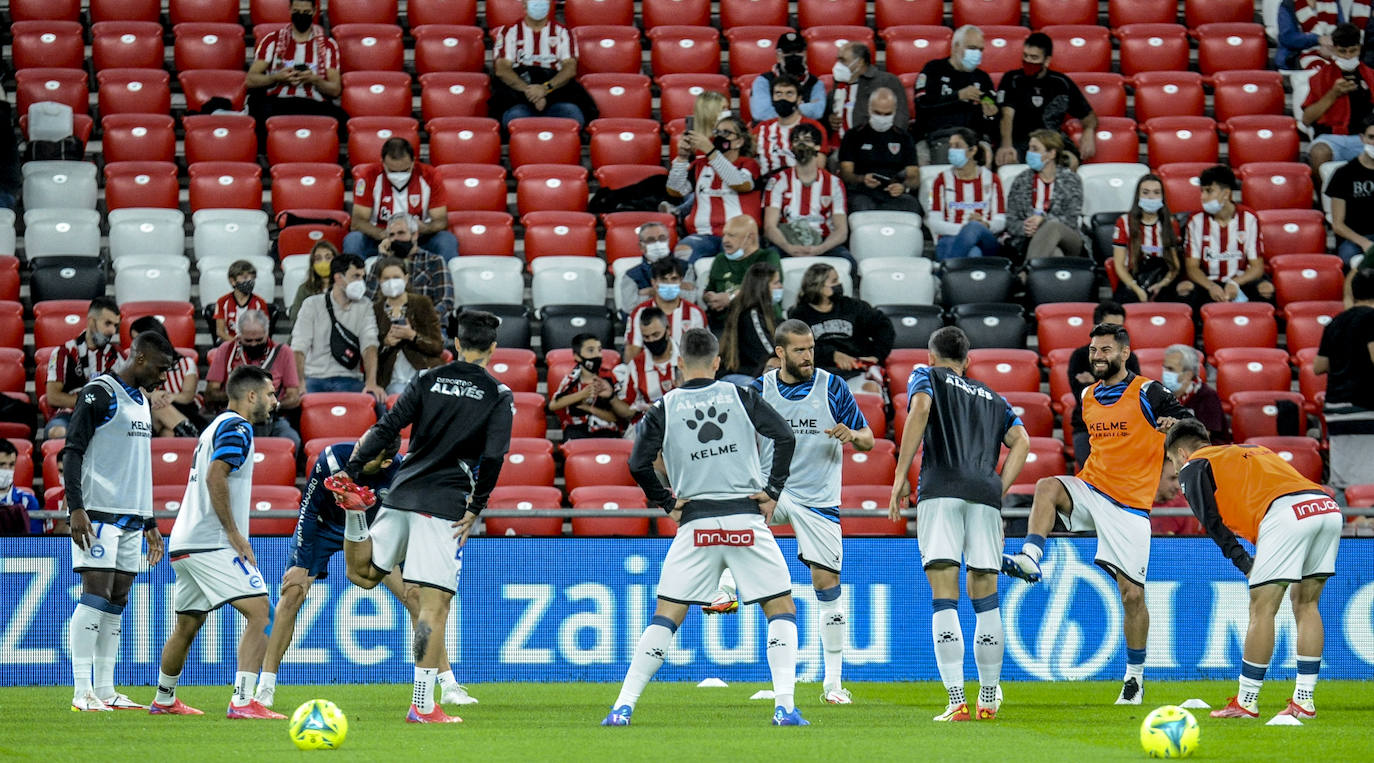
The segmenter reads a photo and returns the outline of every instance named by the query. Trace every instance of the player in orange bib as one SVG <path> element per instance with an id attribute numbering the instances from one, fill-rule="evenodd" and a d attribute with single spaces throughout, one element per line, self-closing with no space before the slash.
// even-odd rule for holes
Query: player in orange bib
<path id="1" fill-rule="evenodd" d="M 1090 437 L 1091 453 L 1079 475 L 1042 478 L 1037 484 L 1026 539 L 1019 554 L 1004 555 L 1002 571 L 1033 583 L 1041 579 L 1040 563 L 1046 538 L 1059 516 L 1069 532 L 1095 531 L 1099 538 L 1094 561 L 1116 578 L 1123 602 L 1127 664 L 1117 704 L 1140 704 L 1143 697 L 1143 675 L 1149 624 L 1144 587 L 1148 565 L 1151 532 L 1149 516 L 1162 475 L 1164 433 L 1179 420 L 1193 417 L 1162 384 L 1131 373 L 1124 366 L 1130 355 L 1130 336 L 1121 325 L 1102 323 L 1090 333 L 1089 362 L 1096 381 L 1082 393 L 1082 415 Z"/>
<path id="2" fill-rule="evenodd" d="M 1315 483 L 1303 477 L 1289 464 L 1267 448 L 1250 445 L 1210 446 L 1206 429 L 1196 421 L 1183 421 L 1169 432 L 1165 445 L 1166 456 L 1179 468 L 1180 481 L 1191 509 L 1227 557 L 1248 577 L 1250 584 L 1249 624 L 1244 644 L 1238 695 L 1230 699 L 1226 707 L 1210 715 L 1221 718 L 1258 718 L 1258 695 L 1275 646 L 1274 620 L 1286 588 L 1292 585 L 1290 597 L 1297 626 L 1297 674 L 1295 692 L 1282 714 L 1306 720 L 1317 715 L 1313 697 L 1325 638 L 1318 602 L 1326 579 L 1333 576 L 1343 521 L 1339 506 Z M 1237 540 L 1237 534 L 1256 546 L 1253 559 Z"/>

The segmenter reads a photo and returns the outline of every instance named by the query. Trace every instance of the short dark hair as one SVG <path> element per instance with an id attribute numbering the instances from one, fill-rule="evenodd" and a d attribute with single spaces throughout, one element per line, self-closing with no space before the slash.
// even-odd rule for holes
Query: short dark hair
<path id="1" fill-rule="evenodd" d="M 587 332 L 583 332 L 575 335 L 571 340 L 570 345 L 572 350 L 576 353 L 580 352 L 583 347 L 587 342 L 595 340 L 599 341 L 600 337 L 595 334 Z"/>
<path id="2" fill-rule="evenodd" d="M 160 321 L 149 316 L 156 324 L 156 328 L 141 331 L 134 339 L 131 344 L 131 352 L 135 354 L 142 353 L 146 354 L 155 353 L 169 360 L 177 360 L 178 354 L 171 343 Z"/>
<path id="3" fill-rule="evenodd" d="M 800 95 L 801 88 L 796 79 L 786 75 L 782 75 L 774 78 L 770 89 L 770 93 L 775 90 L 780 86 L 790 87 Z"/>
<path id="4" fill-rule="evenodd" d="M 1368 114 L 1361 120 L 1359 133 L 1362 133 L 1369 129 L 1369 127 L 1374 126 L 1374 111 L 1373 113 Z"/>
<path id="5" fill-rule="evenodd" d="M 1189 418 L 1178 421 L 1166 435 L 1164 450 L 1166 454 L 1170 453 L 1173 449 L 1181 443 L 1200 443 L 1204 445 L 1210 444 L 1210 436 L 1206 426 L 1196 419 Z"/>
<path id="6" fill-rule="evenodd" d="M 248 393 L 264 386 L 273 387 L 273 379 L 270 372 L 260 367 L 248 364 L 236 367 L 228 376 L 225 387 L 227 396 L 232 400 L 241 400 Z"/>
<path id="7" fill-rule="evenodd" d="M 1363 267 L 1357 270 L 1351 281 L 1351 288 L 1352 298 L 1356 301 L 1365 301 L 1374 300 L 1374 269 Z"/>
<path id="8" fill-rule="evenodd" d="M 409 158 L 413 160 L 415 156 L 414 148 L 409 141 L 404 138 L 397 137 L 393 137 L 386 140 L 381 147 L 381 159 L 396 158 Z"/>
<path id="9" fill-rule="evenodd" d="M 146 315 L 138 318 L 131 322 L 130 327 L 131 334 L 137 335 L 141 335 L 147 332 L 154 332 L 159 334 L 165 338 L 170 338 L 163 322 L 153 315 Z"/>
<path id="10" fill-rule="evenodd" d="M 1094 325 L 1101 324 L 1107 315 L 1125 315 L 1125 311 L 1122 305 L 1115 301 L 1111 300 L 1102 300 L 1095 308 L 1092 315 L 1092 320 Z"/>
<path id="11" fill-rule="evenodd" d="M 674 257 L 669 256 L 653 262 L 650 266 L 651 279 L 660 279 L 666 276 L 675 274 L 680 278 L 685 275 L 682 263 Z"/>
<path id="12" fill-rule="evenodd" d="M 663 310 L 655 306 L 651 305 L 640 311 L 638 322 L 640 326 L 645 327 L 651 325 L 654 320 L 659 320 L 663 322 L 666 329 L 667 323 L 666 315 Z"/>
<path id="13" fill-rule="evenodd" d="M 342 253 L 335 256 L 330 263 L 331 282 L 334 275 L 344 275 L 352 268 L 365 269 L 365 262 L 362 257 L 355 254 Z"/>
<path id="14" fill-rule="evenodd" d="M 715 336 L 708 330 L 703 328 L 692 328 L 683 333 L 679 350 L 680 357 L 685 364 L 696 365 L 708 365 L 719 353 L 719 343 Z"/>
<path id="15" fill-rule="evenodd" d="M 774 347 L 787 347 L 789 343 L 788 337 L 812 335 L 812 331 L 808 323 L 798 319 L 788 319 L 779 324 L 774 331 Z"/>
<path id="16" fill-rule="evenodd" d="M 96 297 L 91 300 L 88 308 L 88 316 L 96 316 L 102 311 L 108 310 L 117 316 L 120 315 L 120 309 L 118 304 L 114 298 L 102 295 Z"/>
<path id="17" fill-rule="evenodd" d="M 10 442 L 8 438 L 0 438 L 0 455 L 13 455 L 17 456 L 18 452 L 17 449 L 12 442 Z"/>
<path id="18" fill-rule="evenodd" d="M 1238 189 L 1239 185 L 1233 170 L 1229 166 L 1217 164 L 1202 171 L 1199 176 L 1199 185 L 1203 187 L 1215 184 L 1233 190 Z"/>
<path id="19" fill-rule="evenodd" d="M 855 52 L 853 54 L 867 66 L 872 63 L 872 54 L 869 48 L 866 44 L 859 42 L 851 42 L 848 47 Z"/>
<path id="20" fill-rule="evenodd" d="M 1051 38 L 1046 34 L 1042 32 L 1036 32 L 1029 35 L 1025 40 L 1023 44 L 1023 48 L 1033 47 L 1042 50 L 1046 58 L 1050 57 L 1053 53 L 1053 43 Z"/>
<path id="21" fill-rule="evenodd" d="M 819 148 L 823 146 L 824 142 L 824 137 L 821 132 L 816 126 L 803 122 L 794 127 L 790 135 L 790 140 L 794 142 L 799 138 L 806 136 L 810 138 L 812 143 Z"/>
<path id="22" fill-rule="evenodd" d="M 250 274 L 256 277 L 257 273 L 255 266 L 250 261 L 241 259 L 233 262 L 230 266 L 227 272 L 228 278 L 232 280 L 243 274 Z"/>
<path id="23" fill-rule="evenodd" d="M 1331 34 L 1332 46 L 1341 48 L 1357 46 L 1361 44 L 1361 33 L 1359 28 L 1352 24 L 1348 23 L 1343 23 L 1336 26 Z"/>
<path id="24" fill-rule="evenodd" d="M 1102 336 L 1110 336 L 1118 344 L 1124 346 L 1130 346 L 1130 340 L 1129 335 L 1124 326 L 1106 323 L 1097 323 L 1090 333 L 1090 339 Z"/>
<path id="25" fill-rule="evenodd" d="M 970 347 L 969 338 L 963 330 L 954 326 L 947 326 L 936 330 L 930 337 L 928 341 L 928 351 L 933 355 L 949 361 L 963 361 L 967 358 Z"/>
<path id="26" fill-rule="evenodd" d="M 497 341 L 497 334 L 501 321 L 495 314 L 478 310 L 464 310 L 455 317 L 457 328 L 455 338 L 460 349 L 478 352 L 484 352 Z"/>

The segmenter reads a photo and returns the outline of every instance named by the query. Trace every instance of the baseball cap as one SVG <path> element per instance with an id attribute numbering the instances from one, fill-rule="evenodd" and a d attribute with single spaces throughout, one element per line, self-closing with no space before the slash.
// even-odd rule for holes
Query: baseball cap
<path id="1" fill-rule="evenodd" d="M 777 43 L 778 50 L 784 54 L 797 53 L 805 52 L 806 48 L 806 44 L 803 38 L 798 34 L 794 32 L 787 32 L 779 37 Z"/>

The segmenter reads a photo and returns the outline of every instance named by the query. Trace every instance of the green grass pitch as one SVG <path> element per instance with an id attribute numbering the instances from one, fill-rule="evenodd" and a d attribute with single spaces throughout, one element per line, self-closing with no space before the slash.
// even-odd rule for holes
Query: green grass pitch
<path id="1" fill-rule="evenodd" d="M 1094 761 L 1143 759 L 1137 738 L 1140 721 L 1152 708 L 1197 696 L 1217 707 L 1236 690 L 1233 682 L 1147 683 L 1144 706 L 1114 707 L 1118 683 L 1011 683 L 1004 685 L 1006 701 L 996 722 L 941 724 L 929 720 L 945 705 L 942 686 L 932 683 L 853 683 L 854 706 L 821 705 L 819 684 L 799 684 L 797 696 L 810 728 L 774 728 L 769 725 L 772 702 L 747 700 L 762 684 L 734 684 L 722 689 L 700 689 L 685 683 L 650 683 L 629 728 L 602 728 L 598 725 L 618 691 L 612 684 L 487 684 L 468 687 L 481 704 L 457 709 L 466 722 L 455 726 L 415 726 L 404 723 L 409 685 L 279 686 L 275 709 L 288 715 L 300 703 L 313 698 L 331 699 L 349 716 L 349 732 L 342 750 L 302 754 L 287 739 L 286 721 L 229 721 L 223 717 L 230 687 L 189 686 L 178 689 L 180 699 L 207 712 L 204 717 L 152 717 L 139 712 L 69 713 L 70 687 L 0 688 L 0 757 L 48 761 L 85 760 L 124 760 L 257 761 L 308 756 L 378 761 L 408 759 L 434 754 L 469 760 L 592 760 L 618 762 L 644 760 L 822 760 L 873 761 L 923 758 L 948 761 Z M 1197 710 L 1202 730 L 1197 760 L 1369 761 L 1374 747 L 1374 683 L 1322 681 L 1317 690 L 1319 717 L 1299 727 L 1266 727 L 1263 722 L 1283 708 L 1293 682 L 1287 679 L 1268 682 L 1261 698 L 1261 720 L 1214 720 Z M 140 703 L 150 701 L 152 687 L 133 687 L 127 692 Z"/>

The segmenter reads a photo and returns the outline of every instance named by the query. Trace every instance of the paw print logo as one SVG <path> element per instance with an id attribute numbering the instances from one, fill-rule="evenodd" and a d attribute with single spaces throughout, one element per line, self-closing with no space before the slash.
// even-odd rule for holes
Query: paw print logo
<path id="1" fill-rule="evenodd" d="M 984 646 L 994 646 L 998 644 L 996 637 L 989 634 L 983 634 L 977 637 L 977 644 Z"/>
<path id="2" fill-rule="evenodd" d="M 939 634 L 937 638 L 937 643 L 950 643 L 956 641 L 957 639 L 956 635 L 952 632 L 948 631 L 944 631 Z"/>
<path id="3" fill-rule="evenodd" d="M 700 443 L 704 444 L 723 439 L 723 431 L 719 425 L 727 421 L 729 414 L 725 411 L 717 411 L 716 406 L 711 406 L 704 413 L 701 409 L 696 410 L 693 417 L 689 417 L 685 422 L 688 428 L 696 432 Z"/>

